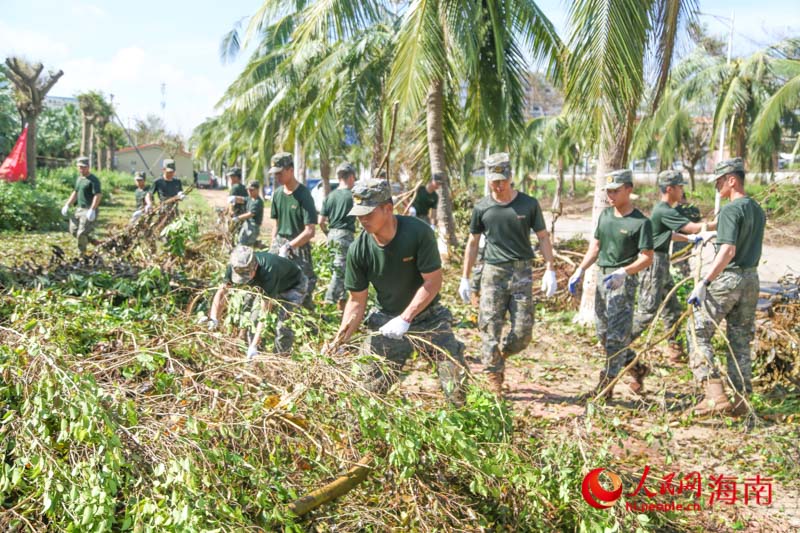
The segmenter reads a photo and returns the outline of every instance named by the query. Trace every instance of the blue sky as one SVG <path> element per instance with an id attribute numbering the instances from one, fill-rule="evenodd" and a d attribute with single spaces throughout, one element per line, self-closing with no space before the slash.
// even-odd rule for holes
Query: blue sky
<path id="1" fill-rule="evenodd" d="M 95 89 L 114 96 L 119 114 L 124 122 L 153 113 L 161 115 L 161 84 L 166 83 L 166 105 L 164 115 L 169 128 L 188 136 L 194 127 L 206 117 L 215 114 L 214 105 L 243 66 L 244 57 L 230 65 L 221 65 L 218 52 L 221 37 L 240 19 L 254 13 L 260 4 L 259 0 L 138 1 L 130 2 L 91 0 L 28 0 L 4 5 L 0 17 L 0 57 L 15 54 L 43 62 L 46 68 L 61 68 L 65 74 L 50 93 L 59 96 L 70 96 L 82 91 Z M 735 12 L 734 55 L 746 54 L 790 34 L 800 34 L 800 8 L 797 0 L 746 1 L 742 0 L 699 0 L 702 18 L 712 33 L 727 35 L 728 22 L 714 17 L 729 17 Z M 559 29 L 564 28 L 567 15 L 566 3 L 562 0 L 538 0 L 538 4 Z"/>

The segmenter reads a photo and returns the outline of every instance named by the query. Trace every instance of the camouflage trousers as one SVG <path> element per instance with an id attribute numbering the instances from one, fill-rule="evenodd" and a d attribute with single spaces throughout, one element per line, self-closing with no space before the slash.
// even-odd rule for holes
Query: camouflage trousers
<path id="1" fill-rule="evenodd" d="M 726 334 L 733 352 L 732 357 L 726 346 L 727 374 L 735 390 L 748 395 L 752 390 L 752 366 L 750 348 L 755 332 L 755 314 L 759 291 L 759 278 L 756 269 L 724 270 L 707 288 L 707 296 L 699 311 L 694 314 L 694 331 L 687 330 L 687 338 L 691 347 L 690 356 L 690 364 L 694 377 L 699 383 L 707 379 L 720 377 L 719 369 L 715 361 L 712 340 L 716 330 L 715 322 L 720 326 L 724 318 L 726 322 Z M 690 319 L 689 328 L 693 327 Z M 696 345 L 692 342 L 696 339 Z"/>
<path id="2" fill-rule="evenodd" d="M 532 263 L 529 259 L 498 264 L 485 264 L 482 273 L 479 314 L 479 327 L 482 339 L 481 359 L 486 373 L 503 372 L 506 358 L 523 350 L 531 342 L 534 319 L 534 307 L 532 293 Z M 501 345 L 501 335 L 507 313 L 510 318 L 510 328 Z"/>
<path id="3" fill-rule="evenodd" d="M 292 288 L 280 294 L 274 299 L 272 308 L 277 314 L 274 345 L 275 354 L 289 354 L 292 350 L 295 334 L 292 328 L 287 325 L 292 312 L 296 311 L 306 297 L 308 281 L 305 275 L 301 275 L 300 281 Z M 250 309 L 250 319 L 252 324 L 256 324 L 261 317 L 261 305 L 263 296 L 251 292 L 245 299 L 244 309 Z"/>
<path id="4" fill-rule="evenodd" d="M 374 308 L 368 314 L 365 322 L 370 334 L 363 343 L 362 350 L 366 353 L 378 355 L 386 360 L 386 370 L 376 361 L 363 364 L 361 368 L 367 390 L 383 394 L 399 379 L 400 373 L 409 356 L 416 350 L 437 362 L 439 382 L 446 397 L 455 403 L 463 403 L 464 395 L 465 366 L 463 358 L 464 346 L 455 336 L 451 328 L 452 315 L 448 309 L 437 303 L 432 305 L 414 318 L 407 334 L 401 339 L 391 339 L 380 334 L 378 329 L 395 317 Z M 422 339 L 410 339 L 409 335 Z"/>
<path id="5" fill-rule="evenodd" d="M 86 217 L 89 208 L 83 208 L 77 207 L 74 214 L 69 221 L 69 233 L 73 236 L 77 238 L 79 252 L 84 255 L 92 232 L 96 226 L 97 222 L 97 218 L 93 221 L 89 221 Z"/>
<path id="6" fill-rule="evenodd" d="M 325 295 L 325 301 L 329 303 L 335 303 L 346 299 L 344 284 L 344 277 L 345 273 L 347 252 L 354 239 L 354 232 L 344 229 L 331 229 L 328 234 L 327 241 L 329 247 L 333 248 L 334 252 L 334 256 L 332 268 L 332 276 Z"/>
<path id="7" fill-rule="evenodd" d="M 302 305 L 309 310 L 313 310 L 313 293 L 316 287 L 317 279 L 313 266 L 311 251 L 311 245 L 308 243 L 303 246 L 295 250 L 289 258 L 300 268 L 308 280 L 307 292 Z M 277 255 L 280 249 L 284 244 L 289 243 L 291 239 L 278 235 L 273 240 L 269 251 Z"/>
<path id="8" fill-rule="evenodd" d="M 616 267 L 599 267 L 597 275 L 597 287 L 595 297 L 595 323 L 598 336 L 604 347 L 606 358 L 604 374 L 609 377 L 615 377 L 635 358 L 635 352 L 629 348 L 632 333 L 637 282 L 637 276 L 627 276 L 622 286 L 613 290 L 608 290 L 603 282 L 603 277 L 617 269 Z"/>
<path id="9" fill-rule="evenodd" d="M 656 314 L 664 299 L 675 286 L 670 270 L 670 263 L 669 254 L 665 252 L 655 252 L 652 265 L 639 273 L 639 294 L 637 307 L 634 318 L 631 340 L 637 339 L 647 328 L 654 319 Z M 665 303 L 662 316 L 666 330 L 673 328 L 680 317 L 682 310 L 677 298 L 673 296 Z M 677 327 L 670 337 L 670 342 L 676 342 L 678 333 Z"/>
<path id="10" fill-rule="evenodd" d="M 260 230 L 254 219 L 250 218 L 243 221 L 241 228 L 238 234 L 238 241 L 239 245 L 254 246 L 259 236 Z"/>
<path id="11" fill-rule="evenodd" d="M 470 292 L 477 296 L 481 291 L 482 274 L 484 266 L 485 246 L 479 247 L 477 257 L 472 269 L 470 283 Z"/>

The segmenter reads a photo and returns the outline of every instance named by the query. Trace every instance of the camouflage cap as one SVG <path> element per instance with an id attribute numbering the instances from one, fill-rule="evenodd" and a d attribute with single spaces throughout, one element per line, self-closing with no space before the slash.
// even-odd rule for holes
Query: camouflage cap
<path id="1" fill-rule="evenodd" d="M 79 166 L 84 166 L 88 167 L 89 165 L 89 158 L 84 156 L 83 156 L 76 158 L 76 165 Z"/>
<path id="2" fill-rule="evenodd" d="M 137 181 L 142 180 L 143 182 L 146 178 L 146 173 L 143 171 L 137 171 L 135 174 L 135 180 Z"/>
<path id="3" fill-rule="evenodd" d="M 445 177 L 444 173 L 437 172 L 432 174 L 432 181 L 438 184 L 440 184 L 444 182 Z"/>
<path id="4" fill-rule="evenodd" d="M 232 272 L 232 282 L 235 284 L 243 284 L 248 282 L 252 279 L 253 273 L 257 267 L 257 263 L 253 248 L 248 246 L 239 245 L 232 250 L 230 258 L 230 264 Z"/>
<path id="5" fill-rule="evenodd" d="M 170 170 L 175 171 L 176 169 L 176 165 L 174 159 L 164 159 L 163 162 L 162 168 L 165 170 Z"/>
<path id="6" fill-rule="evenodd" d="M 271 167 L 268 172 L 271 174 L 277 173 L 289 167 L 293 167 L 293 154 L 286 152 L 280 152 L 273 155 L 271 159 Z"/>
<path id="7" fill-rule="evenodd" d="M 511 168 L 509 154 L 505 152 L 500 152 L 489 155 L 484 161 L 488 171 L 487 179 L 490 181 L 505 180 L 510 179 L 511 175 Z"/>
<path id="8" fill-rule="evenodd" d="M 681 172 L 676 170 L 666 170 L 658 174 L 657 183 L 658 186 L 674 186 L 685 185 L 686 183 L 684 180 Z"/>
<path id="9" fill-rule="evenodd" d="M 254 189 L 258 190 L 260 187 L 260 183 L 257 181 L 251 181 L 247 186 L 248 189 Z"/>
<path id="10" fill-rule="evenodd" d="M 242 173 L 241 168 L 237 167 L 231 167 L 226 171 L 226 175 L 232 177 L 236 177 L 240 178 L 242 177 Z"/>
<path id="11" fill-rule="evenodd" d="M 344 161 L 337 167 L 336 172 L 337 176 L 339 177 L 351 175 L 355 176 L 356 172 L 355 169 L 351 163 Z"/>
<path id="12" fill-rule="evenodd" d="M 716 165 L 714 174 L 708 177 L 708 182 L 714 182 L 718 179 L 730 173 L 740 172 L 743 177 L 745 172 L 742 158 L 732 158 L 734 159 L 723 160 Z"/>
<path id="13" fill-rule="evenodd" d="M 620 188 L 625 184 L 633 184 L 632 172 L 628 169 L 622 169 L 613 171 L 607 174 L 605 179 L 606 183 L 602 190 L 615 190 Z"/>
<path id="14" fill-rule="evenodd" d="M 378 206 L 392 200 L 391 189 L 387 181 L 383 180 L 369 179 L 369 180 L 358 182 L 353 188 L 352 193 L 354 206 L 347 215 L 351 216 L 361 216 L 369 214 Z"/>

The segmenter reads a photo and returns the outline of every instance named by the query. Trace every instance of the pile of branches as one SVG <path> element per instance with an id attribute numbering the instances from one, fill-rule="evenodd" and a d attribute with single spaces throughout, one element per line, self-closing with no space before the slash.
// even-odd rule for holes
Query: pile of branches
<path id="1" fill-rule="evenodd" d="M 792 384 L 796 387 L 800 387 L 800 301 L 797 297 L 797 289 L 800 285 L 800 275 L 786 275 L 778 282 L 787 289 L 772 297 L 769 316 L 761 318 L 757 321 L 754 363 L 754 372 L 758 382 L 770 384 Z"/>

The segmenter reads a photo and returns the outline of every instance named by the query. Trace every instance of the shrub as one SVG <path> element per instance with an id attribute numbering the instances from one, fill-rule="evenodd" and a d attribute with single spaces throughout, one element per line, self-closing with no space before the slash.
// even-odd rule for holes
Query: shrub
<path id="1" fill-rule="evenodd" d="M 53 193 L 42 187 L 33 188 L 29 184 L 18 182 L 14 183 L 0 182 L 0 230 L 48 230 L 57 229 L 62 223 L 59 200 Z"/>

